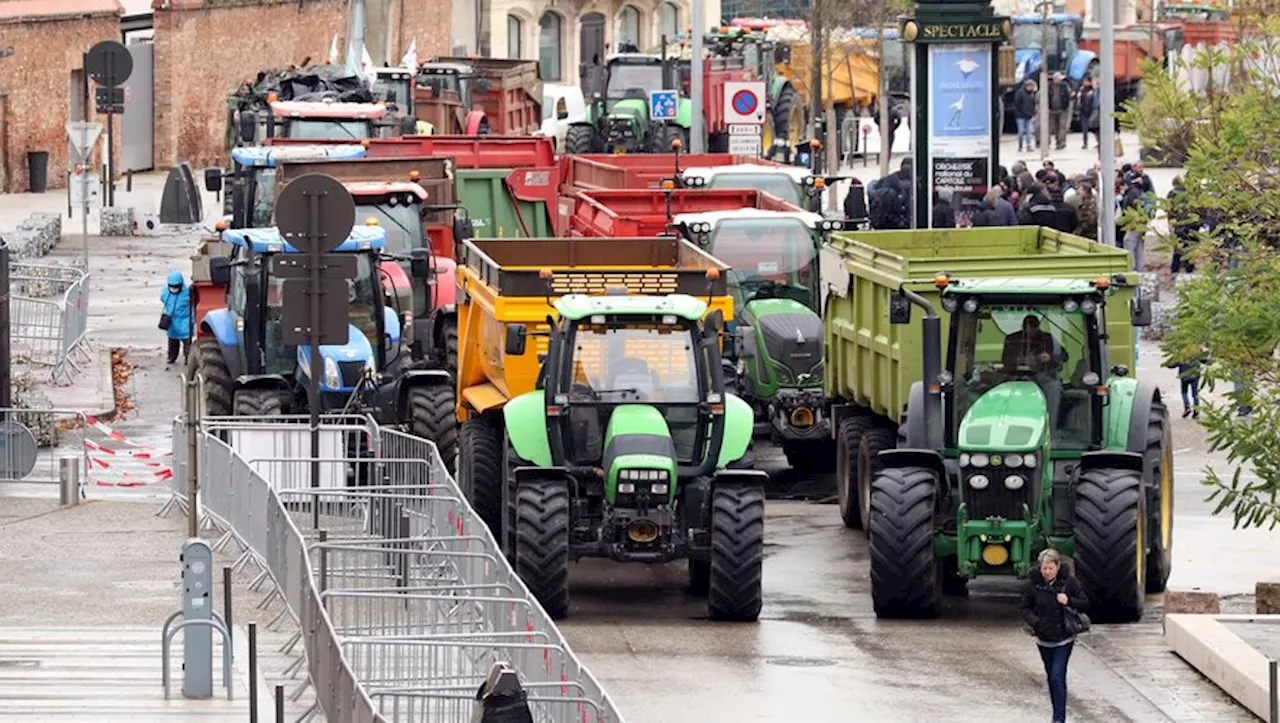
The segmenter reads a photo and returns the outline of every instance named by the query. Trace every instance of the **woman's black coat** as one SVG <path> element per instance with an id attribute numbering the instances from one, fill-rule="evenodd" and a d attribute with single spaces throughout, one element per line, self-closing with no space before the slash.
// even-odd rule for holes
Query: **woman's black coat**
<path id="1" fill-rule="evenodd" d="M 1056 596 L 1065 592 L 1068 597 L 1068 604 L 1081 612 L 1087 611 L 1089 602 L 1077 580 L 1072 575 L 1065 564 L 1060 567 L 1056 580 L 1046 583 L 1037 566 L 1028 573 L 1028 582 L 1022 596 L 1021 607 L 1024 620 L 1038 639 L 1048 643 L 1056 643 L 1068 638 L 1064 623 L 1064 606 L 1057 601 Z"/>

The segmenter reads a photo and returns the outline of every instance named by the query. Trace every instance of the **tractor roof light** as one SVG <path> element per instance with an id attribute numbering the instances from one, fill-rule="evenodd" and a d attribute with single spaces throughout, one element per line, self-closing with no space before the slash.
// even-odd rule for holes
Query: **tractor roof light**
<path id="1" fill-rule="evenodd" d="M 669 191 L 674 190 L 675 186 L 674 181 L 668 179 L 664 179 L 661 183 L 661 189 L 665 191 Z"/>
<path id="2" fill-rule="evenodd" d="M 935 287 L 941 290 L 946 288 L 950 284 L 948 275 L 944 273 L 941 273 L 934 276 L 934 283 Z"/>
<path id="3" fill-rule="evenodd" d="M 715 268 L 708 268 L 705 273 L 706 278 L 713 281 L 719 279 L 720 275 L 719 269 Z"/>
<path id="4" fill-rule="evenodd" d="M 220 232 L 229 229 L 231 224 L 224 220 L 220 220 L 215 223 L 215 230 Z"/>
<path id="5" fill-rule="evenodd" d="M 1099 277 L 1094 281 L 1094 285 L 1098 290 L 1104 291 L 1108 289 L 1110 285 L 1110 280 L 1105 277 Z"/>
<path id="6" fill-rule="evenodd" d="M 820 190 L 825 188 L 826 182 L 824 178 L 819 177 L 813 179 L 813 184 L 815 188 Z"/>
<path id="7" fill-rule="evenodd" d="M 415 181 L 415 182 L 419 180 L 421 176 L 420 172 L 416 170 L 409 171 L 408 177 L 410 181 Z"/>
<path id="8" fill-rule="evenodd" d="M 543 267 L 539 271 L 539 277 L 545 280 L 549 280 L 553 277 L 553 273 L 551 269 Z"/>

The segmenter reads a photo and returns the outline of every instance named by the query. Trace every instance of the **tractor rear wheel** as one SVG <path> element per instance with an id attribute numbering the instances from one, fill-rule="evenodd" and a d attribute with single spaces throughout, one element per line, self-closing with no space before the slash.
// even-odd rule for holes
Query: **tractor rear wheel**
<path id="1" fill-rule="evenodd" d="M 284 412 L 284 401 L 282 391 L 276 388 L 250 388 L 236 391 L 233 396 L 234 416 L 258 417 L 281 416 Z"/>
<path id="2" fill-rule="evenodd" d="M 1075 486 L 1075 573 L 1090 601 L 1089 615 L 1097 622 L 1134 622 L 1141 618 L 1144 603 L 1146 560 L 1145 533 L 1148 523 L 1142 476 L 1130 470 L 1103 468 L 1082 472 Z"/>
<path id="3" fill-rule="evenodd" d="M 413 387 L 409 392 L 408 403 L 412 435 L 435 443 L 444 467 L 451 475 L 455 474 L 457 451 L 457 430 L 454 389 L 450 384 Z"/>
<path id="4" fill-rule="evenodd" d="M 189 379 L 193 379 L 198 375 L 203 376 L 203 416 L 229 416 L 232 411 L 232 380 L 220 347 L 215 339 L 198 339 L 194 343 L 188 358 L 187 373 Z"/>
<path id="5" fill-rule="evenodd" d="M 771 142 L 763 150 L 768 151 L 770 146 L 780 141 L 792 148 L 799 142 L 799 138 L 803 131 L 803 122 L 798 106 L 799 96 L 793 87 L 787 86 L 781 92 L 772 109 L 772 119 L 769 125 L 772 129 L 772 138 L 766 139 Z"/>
<path id="6" fill-rule="evenodd" d="M 942 598 L 942 566 L 934 551 L 936 497 L 942 481 L 934 470 L 924 467 L 891 467 L 880 470 L 871 487 L 870 552 L 870 573 L 874 611 L 879 618 L 932 618 L 940 614 Z"/>
<path id="7" fill-rule="evenodd" d="M 761 485 L 724 485 L 714 489 L 712 495 L 712 524 L 708 590 L 708 609 L 712 619 L 748 622 L 757 620 L 762 608 L 762 579 L 764 544 L 765 493 Z"/>
<path id="8" fill-rule="evenodd" d="M 836 468 L 836 480 L 838 505 L 841 517 L 846 527 L 858 529 L 864 527 L 867 520 L 864 516 L 860 502 L 858 471 L 859 467 L 857 455 L 861 445 L 862 435 L 875 428 L 875 419 L 866 414 L 855 414 L 842 420 L 837 431 Z M 863 484 L 869 484 L 869 480 Z"/>
<path id="9" fill-rule="evenodd" d="M 871 519 L 871 491 L 872 485 L 882 467 L 878 457 L 880 451 L 894 449 L 897 437 L 897 431 L 877 426 L 862 435 L 858 449 L 857 465 L 858 497 L 857 503 L 860 510 L 860 518 L 865 521 Z M 870 525 L 864 524 L 861 528 L 870 536 Z"/>
<path id="10" fill-rule="evenodd" d="M 522 486 L 516 492 L 516 534 L 514 554 L 514 568 L 526 586 L 552 619 L 561 619 L 567 614 L 569 601 L 568 576 L 569 550 L 570 496 L 567 481 L 546 481 Z"/>
<path id="11" fill-rule="evenodd" d="M 446 370 L 456 376 L 457 372 L 458 348 L 458 331 L 456 319 L 449 318 L 444 322 L 441 337 L 443 344 L 443 356 Z"/>
<path id="12" fill-rule="evenodd" d="M 594 130 L 591 126 L 579 125 L 568 127 L 566 134 L 563 153 L 575 155 L 591 153 L 594 142 Z"/>
<path id="13" fill-rule="evenodd" d="M 673 144 L 675 140 L 680 140 L 684 149 L 688 149 L 688 141 L 686 132 L 679 126 L 663 124 L 657 128 L 652 137 L 651 153 L 670 153 L 674 151 Z"/>
<path id="14" fill-rule="evenodd" d="M 1174 503 L 1173 481 L 1174 475 L 1172 429 L 1168 422 L 1168 408 L 1162 401 L 1157 399 L 1153 404 L 1147 427 L 1145 457 L 1148 498 L 1148 549 L 1146 561 L 1146 593 L 1160 593 L 1165 591 L 1172 566 Z"/>
<path id="15" fill-rule="evenodd" d="M 463 493 L 496 539 L 501 540 L 503 465 L 503 434 L 500 415 L 483 415 L 471 419 L 461 425 L 458 436 L 458 459 L 457 480 Z"/>

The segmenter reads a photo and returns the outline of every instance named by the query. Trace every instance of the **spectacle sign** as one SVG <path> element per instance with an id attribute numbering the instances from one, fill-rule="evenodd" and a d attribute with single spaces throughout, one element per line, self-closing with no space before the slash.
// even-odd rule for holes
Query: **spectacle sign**
<path id="1" fill-rule="evenodd" d="M 724 119 L 726 124 L 742 124 L 763 125 L 766 119 L 766 83 L 759 81 L 750 81 L 746 82 L 726 82 L 724 94 Z"/>

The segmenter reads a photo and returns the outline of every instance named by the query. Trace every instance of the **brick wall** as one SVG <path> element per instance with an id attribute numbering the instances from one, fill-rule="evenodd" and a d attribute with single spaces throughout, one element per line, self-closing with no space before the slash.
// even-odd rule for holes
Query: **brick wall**
<path id="1" fill-rule="evenodd" d="M 49 188 L 64 188 L 69 160 L 65 124 L 69 120 L 72 71 L 82 66 L 82 54 L 100 40 L 118 40 L 120 36 L 119 16 L 114 13 L 101 13 L 71 18 L 6 18 L 0 21 L 0 45 L 13 47 L 14 55 L 0 59 L 0 90 L 8 90 L 8 148 L 7 169 L 0 176 L 8 179 L 8 191 L 25 193 L 29 188 L 27 157 L 29 151 L 49 151 Z M 119 151 L 119 134 L 117 134 L 117 160 Z"/>
<path id="2" fill-rule="evenodd" d="M 309 57 L 314 63 L 327 60 L 333 37 L 345 33 L 346 0 L 157 0 L 154 10 L 155 44 L 155 155 L 157 168 L 165 168 L 186 160 L 196 168 L 225 161 L 226 96 L 261 70 L 298 64 Z M 392 55 L 396 60 L 416 37 L 420 58 L 447 51 L 451 0 L 411 0 L 405 3 L 405 22 L 393 22 Z"/>

